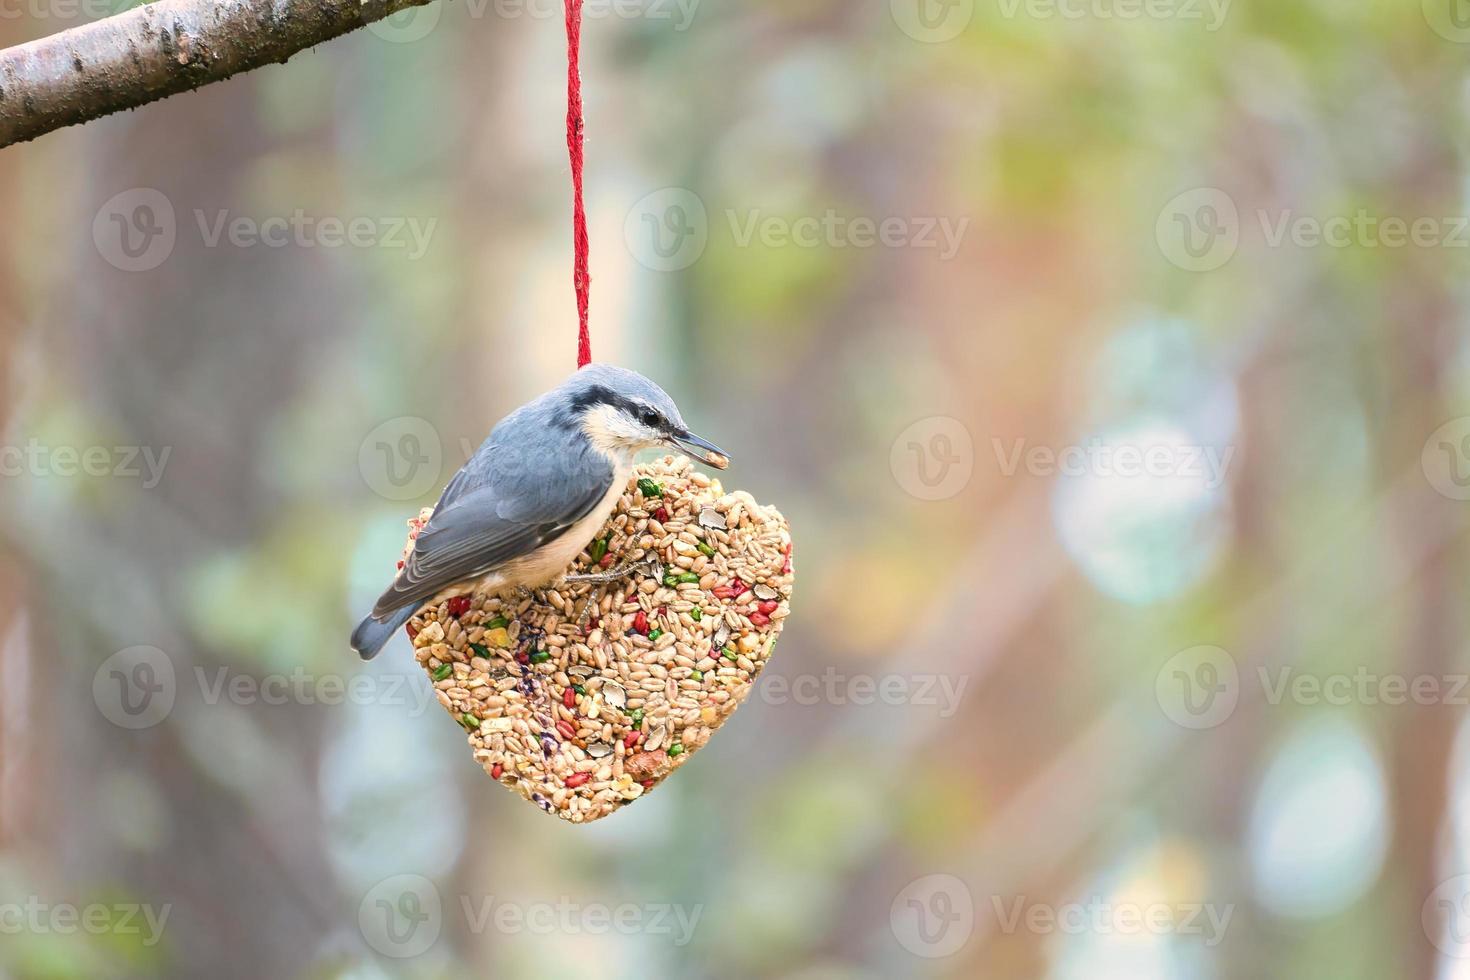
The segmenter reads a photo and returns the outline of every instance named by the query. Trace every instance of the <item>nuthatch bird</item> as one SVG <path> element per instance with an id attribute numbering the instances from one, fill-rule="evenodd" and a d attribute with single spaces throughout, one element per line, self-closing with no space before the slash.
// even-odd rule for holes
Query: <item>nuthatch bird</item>
<path id="1" fill-rule="evenodd" d="M 630 370 L 594 363 L 576 372 L 565 383 L 507 415 L 446 487 L 397 577 L 352 635 L 351 644 L 364 660 L 373 659 L 396 630 L 424 606 L 475 591 L 543 587 L 557 580 L 603 526 L 629 481 L 637 452 L 655 447 L 670 447 L 723 470 L 729 458 L 713 444 L 691 433 L 672 399 L 657 384 Z M 610 580 L 615 573 L 584 579 Z"/>

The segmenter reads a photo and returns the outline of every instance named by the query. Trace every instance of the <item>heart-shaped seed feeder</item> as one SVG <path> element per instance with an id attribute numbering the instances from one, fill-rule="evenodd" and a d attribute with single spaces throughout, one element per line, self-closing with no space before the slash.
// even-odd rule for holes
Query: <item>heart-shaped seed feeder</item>
<path id="1" fill-rule="evenodd" d="M 785 517 L 741 491 L 729 493 L 683 458 L 666 457 L 638 468 L 610 518 L 568 573 L 597 573 L 642 564 L 628 577 L 605 583 L 566 583 L 542 590 L 468 594 L 422 610 L 408 623 L 418 659 L 434 684 L 439 701 L 468 732 L 475 758 L 491 776 L 547 812 L 574 823 L 594 822 L 644 795 L 702 748 L 745 699 L 768 660 L 788 612 L 793 578 L 791 537 Z M 410 544 L 432 511 L 426 509 L 411 525 Z"/>

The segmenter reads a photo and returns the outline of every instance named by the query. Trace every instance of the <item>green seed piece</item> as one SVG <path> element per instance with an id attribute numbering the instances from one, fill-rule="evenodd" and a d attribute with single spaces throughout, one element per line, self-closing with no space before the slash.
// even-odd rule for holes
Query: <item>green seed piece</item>
<path id="1" fill-rule="evenodd" d="M 685 572 L 677 576 L 677 581 L 682 584 L 697 584 L 700 580 L 700 576 L 692 572 Z"/>
<path id="2" fill-rule="evenodd" d="M 501 629 L 508 628 L 509 624 L 509 620 L 503 616 L 498 616 L 485 624 L 484 628 L 488 631 L 496 629 Z"/>
<path id="3" fill-rule="evenodd" d="M 573 688 L 576 694 L 585 696 L 587 692 L 585 686 L 580 684 L 575 684 Z"/>
<path id="4" fill-rule="evenodd" d="M 550 659 L 551 655 L 549 651 L 541 650 L 531 654 L 529 658 L 531 663 L 536 664 L 544 663 Z"/>
<path id="5" fill-rule="evenodd" d="M 644 716 L 644 709 L 640 708 L 630 712 L 630 720 L 635 728 L 641 726 Z"/>
<path id="6" fill-rule="evenodd" d="M 485 659 L 489 659 L 490 653 L 488 646 L 481 644 L 475 644 L 473 643 L 469 645 L 476 655 Z"/>
<path id="7" fill-rule="evenodd" d="M 680 755 L 684 752 L 684 748 L 682 744 L 676 743 L 669 748 L 668 753 L 669 757 L 676 757 Z"/>
<path id="8" fill-rule="evenodd" d="M 601 538 L 594 541 L 590 550 L 590 557 L 593 564 L 601 563 L 602 558 L 606 555 L 608 548 L 608 538 Z"/>
<path id="9" fill-rule="evenodd" d="M 712 546 L 705 542 L 698 542 L 697 547 L 698 551 L 707 557 L 713 557 L 717 554 L 715 550 Z"/>
<path id="10" fill-rule="evenodd" d="M 697 681 L 702 682 L 704 678 L 704 675 L 702 671 L 696 669 L 692 671 L 691 677 Z"/>
<path id="11" fill-rule="evenodd" d="M 439 667 L 435 668 L 431 676 L 436 682 L 445 680 L 451 676 L 453 672 L 452 666 L 448 663 L 442 663 Z"/>
<path id="12" fill-rule="evenodd" d="M 652 629 L 648 635 L 648 638 L 651 642 L 656 641 L 663 635 L 663 631 L 660 629 Z"/>
<path id="13" fill-rule="evenodd" d="M 479 720 L 468 714 L 462 714 L 459 720 L 461 725 L 468 731 L 472 733 L 478 731 L 480 726 Z"/>
<path id="14" fill-rule="evenodd" d="M 732 661 L 737 659 L 738 654 L 735 648 L 727 645 L 722 651 L 724 656 Z"/>
<path id="15" fill-rule="evenodd" d="M 694 622 L 700 622 L 703 616 L 702 609 L 698 607 L 695 607 L 690 610 L 690 616 Z"/>
<path id="16" fill-rule="evenodd" d="M 645 497 L 662 497 L 663 493 L 663 489 L 662 485 L 648 478 L 640 478 L 637 485 L 640 494 Z"/>

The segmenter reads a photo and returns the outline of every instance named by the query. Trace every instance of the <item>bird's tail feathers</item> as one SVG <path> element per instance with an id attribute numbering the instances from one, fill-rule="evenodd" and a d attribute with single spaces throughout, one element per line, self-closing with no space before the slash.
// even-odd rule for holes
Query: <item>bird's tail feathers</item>
<path id="1" fill-rule="evenodd" d="M 388 619 L 380 621 L 372 616 L 365 617 L 354 631 L 351 638 L 351 645 L 365 662 L 372 660 L 400 627 L 410 619 L 416 610 L 411 604 L 392 613 Z"/>

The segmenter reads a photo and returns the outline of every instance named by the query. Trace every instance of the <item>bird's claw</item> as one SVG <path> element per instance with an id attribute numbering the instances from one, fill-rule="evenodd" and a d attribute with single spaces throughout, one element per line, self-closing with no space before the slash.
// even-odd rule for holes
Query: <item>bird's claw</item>
<path id="1" fill-rule="evenodd" d="M 649 557 L 614 568 L 604 572 L 565 575 L 565 582 L 572 584 L 606 584 L 628 578 L 639 573 L 661 580 L 663 576 L 663 564 L 655 557 Z"/>
<path id="2" fill-rule="evenodd" d="M 570 584 L 590 584 L 603 585 L 635 576 L 640 574 L 652 577 L 657 581 L 661 581 L 664 574 L 664 567 L 657 557 L 652 556 L 603 572 L 567 575 L 564 580 Z M 585 630 L 593 608 L 598 604 L 595 595 L 587 595 L 578 622 L 579 629 Z"/>

